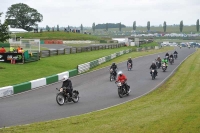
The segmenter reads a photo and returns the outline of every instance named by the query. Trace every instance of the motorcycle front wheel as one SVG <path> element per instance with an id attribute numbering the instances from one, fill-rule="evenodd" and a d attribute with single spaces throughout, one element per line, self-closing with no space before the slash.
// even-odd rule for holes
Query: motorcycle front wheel
<path id="1" fill-rule="evenodd" d="M 56 100 L 57 102 L 60 106 L 64 104 L 65 102 L 65 98 L 62 93 L 58 93 L 56 97 Z"/>
<path id="2" fill-rule="evenodd" d="M 122 90 L 121 88 L 118 88 L 118 94 L 121 99 L 123 97 Z"/>

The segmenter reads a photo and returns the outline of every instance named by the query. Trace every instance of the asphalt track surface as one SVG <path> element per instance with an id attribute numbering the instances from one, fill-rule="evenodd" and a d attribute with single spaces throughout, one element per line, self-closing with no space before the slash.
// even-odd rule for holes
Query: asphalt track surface
<path id="1" fill-rule="evenodd" d="M 169 66 L 166 72 L 162 72 L 161 68 L 158 71 L 158 75 L 155 80 L 151 79 L 149 67 L 153 60 L 157 58 L 157 54 L 137 58 L 133 60 L 133 67 L 132 71 L 128 71 L 126 67 L 126 62 L 118 63 L 118 70 L 122 70 L 128 79 L 128 83 L 131 87 L 131 92 L 129 96 L 123 98 L 119 98 L 117 91 L 117 87 L 115 83 L 109 81 L 109 66 L 102 69 L 85 74 L 81 75 L 71 78 L 73 85 L 74 89 L 80 91 L 80 101 L 77 103 L 68 103 L 62 106 L 57 105 L 55 98 L 58 91 L 55 88 L 61 87 L 61 82 L 48 86 L 31 91 L 9 97 L 4 98 L 0 99 L 0 127 L 27 124 L 33 123 L 34 122 L 45 121 L 62 118 L 78 115 L 102 109 L 122 103 L 127 101 L 141 96 L 149 92 L 166 79 L 181 62 L 189 55 L 195 51 L 195 49 L 181 48 L 183 49 L 178 49 L 178 58 L 173 65 L 169 65 Z M 165 53 L 158 54 L 162 57 L 164 57 Z"/>

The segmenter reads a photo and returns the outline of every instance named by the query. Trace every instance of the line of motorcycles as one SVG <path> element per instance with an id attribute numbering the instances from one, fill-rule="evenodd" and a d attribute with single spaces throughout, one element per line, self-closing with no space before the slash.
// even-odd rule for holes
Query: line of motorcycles
<path id="1" fill-rule="evenodd" d="M 63 105 L 65 103 L 72 102 L 77 103 L 79 100 L 79 92 L 77 90 L 73 90 L 72 95 L 72 97 L 70 97 L 69 92 L 69 88 L 63 87 L 63 89 L 59 89 L 57 88 L 55 89 L 59 91 L 56 96 L 56 100 L 59 105 Z M 122 84 L 121 82 L 116 82 L 118 90 L 118 94 L 120 98 L 127 96 L 130 94 L 131 90 L 129 85 L 127 85 L 127 83 Z M 167 68 L 167 64 L 166 63 L 162 63 L 161 65 L 161 62 L 156 60 L 156 64 L 157 68 L 158 69 L 162 68 L 163 72 L 165 72 Z M 117 76 L 117 72 L 116 72 L 112 69 L 110 69 L 110 75 L 109 79 L 111 82 L 116 80 Z M 169 62 L 170 64 L 174 63 L 174 60 L 177 59 L 177 54 L 174 54 L 174 58 L 173 59 L 166 56 L 166 58 Z M 152 80 L 154 80 L 156 76 L 155 70 L 152 69 L 151 72 Z M 131 63 L 128 63 L 127 66 L 128 71 L 131 71 L 132 67 Z M 125 84 L 128 88 L 127 88 L 128 90 L 125 89 Z"/>
<path id="2" fill-rule="evenodd" d="M 162 71 L 165 72 L 167 68 L 167 64 L 164 62 L 165 63 L 160 63 L 162 62 L 155 59 L 156 60 L 156 64 L 157 68 L 158 69 L 162 68 Z M 176 54 L 174 54 L 174 58 L 166 56 L 165 58 L 166 58 L 168 62 L 172 65 L 174 63 L 174 59 L 177 59 L 178 57 L 178 55 Z M 151 72 L 152 80 L 154 80 L 156 76 L 155 70 L 152 69 Z"/>

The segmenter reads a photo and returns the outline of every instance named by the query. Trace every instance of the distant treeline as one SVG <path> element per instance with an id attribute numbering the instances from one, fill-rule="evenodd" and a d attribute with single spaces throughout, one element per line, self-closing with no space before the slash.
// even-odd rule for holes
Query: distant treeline
<path id="1" fill-rule="evenodd" d="M 97 24 L 95 27 L 95 29 L 106 29 L 106 25 L 108 26 L 108 30 L 110 28 L 119 28 L 120 24 L 121 23 L 115 23 L 117 24 L 112 23 L 108 23 L 106 24 Z M 123 24 L 121 24 L 121 28 L 125 28 L 126 26 Z"/>

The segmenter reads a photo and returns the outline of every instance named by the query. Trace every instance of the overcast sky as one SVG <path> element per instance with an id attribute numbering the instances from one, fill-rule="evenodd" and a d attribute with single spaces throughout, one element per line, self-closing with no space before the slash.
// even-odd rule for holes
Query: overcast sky
<path id="1" fill-rule="evenodd" d="M 21 3 L 27 4 L 32 8 L 36 9 L 37 11 L 43 15 L 43 22 L 39 23 L 39 27 L 44 27 L 48 24 L 50 27 L 58 25 L 61 27 L 63 26 L 67 27 L 69 25 L 78 27 L 82 24 L 86 27 L 91 27 L 93 22 L 96 24 L 105 23 L 117 23 L 121 22 L 127 26 L 132 26 L 135 20 L 138 27 L 139 25 L 146 26 L 148 21 L 150 21 L 152 25 L 156 25 L 163 24 L 164 20 L 168 23 L 166 25 L 179 24 L 182 19 L 184 24 L 185 25 L 189 25 L 196 24 L 196 20 L 200 18 L 200 0 L 0 0 L 0 12 L 4 13 L 1 19 L 4 22 L 6 12 L 9 7 L 14 4 Z"/>

